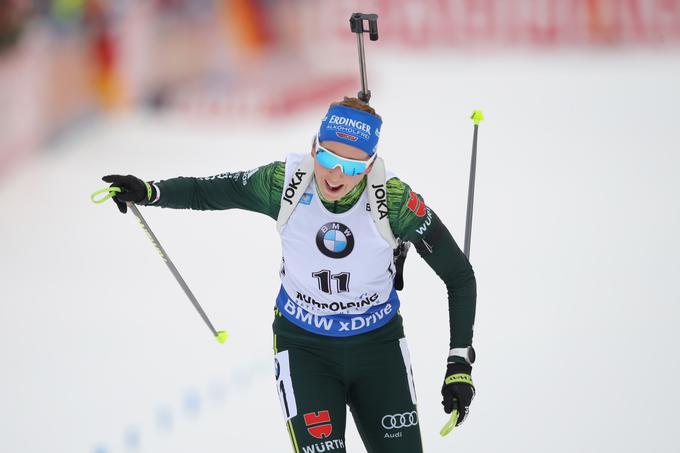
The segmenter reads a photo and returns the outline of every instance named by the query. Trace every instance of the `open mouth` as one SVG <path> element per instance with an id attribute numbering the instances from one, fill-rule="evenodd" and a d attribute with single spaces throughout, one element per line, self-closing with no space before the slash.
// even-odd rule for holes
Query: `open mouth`
<path id="1" fill-rule="evenodd" d="M 328 192 L 334 194 L 340 192 L 340 190 L 345 186 L 342 184 L 338 185 L 334 185 L 330 184 L 327 180 L 324 180 L 325 186 Z"/>

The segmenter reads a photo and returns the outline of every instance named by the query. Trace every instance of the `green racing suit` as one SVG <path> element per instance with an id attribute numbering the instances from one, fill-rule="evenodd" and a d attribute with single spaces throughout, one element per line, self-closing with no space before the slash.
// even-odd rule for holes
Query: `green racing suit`
<path id="1" fill-rule="evenodd" d="M 403 321 L 399 313 L 387 324 L 371 332 L 342 338 L 328 337 L 307 331 L 288 322 L 275 308 L 274 331 L 274 346 L 277 368 L 277 387 L 294 451 L 305 452 L 345 451 L 344 438 L 346 406 L 350 407 L 367 451 L 378 453 L 416 453 L 422 451 L 416 405 L 415 388 L 402 326 Z M 423 198 L 397 177 L 386 181 L 389 223 L 395 237 L 413 243 L 418 253 L 444 282 L 448 293 L 450 348 L 461 348 L 471 345 L 476 304 L 476 280 L 471 266 L 447 229 L 432 209 L 426 206 Z M 276 161 L 249 171 L 231 172 L 203 178 L 181 177 L 156 182 L 157 199 L 150 205 L 178 209 L 209 210 L 241 209 L 262 213 L 276 220 L 280 209 L 285 171 L 285 162 Z M 339 201 L 320 200 L 331 213 L 344 213 L 356 204 L 367 185 L 365 178 Z"/>

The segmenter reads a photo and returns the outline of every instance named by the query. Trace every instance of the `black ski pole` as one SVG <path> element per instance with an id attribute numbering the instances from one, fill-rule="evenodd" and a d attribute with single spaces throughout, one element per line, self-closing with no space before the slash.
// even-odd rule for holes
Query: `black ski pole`
<path id="1" fill-rule="evenodd" d="M 474 123 L 473 141 L 472 150 L 469 183 L 466 217 L 466 224 L 464 244 L 464 254 L 469 261 L 470 251 L 470 247 L 473 213 L 475 183 L 476 175 L 477 145 L 479 123 L 485 119 L 481 110 L 475 110 L 471 117 Z M 458 421 L 459 416 L 457 400 L 449 420 L 440 431 L 440 436 L 445 436 L 451 432 L 455 427 Z"/>
<path id="2" fill-rule="evenodd" d="M 228 336 L 225 330 L 218 331 L 216 330 L 194 295 L 179 272 L 142 215 L 134 203 L 128 202 L 128 207 L 133 213 L 137 219 L 140 225 L 162 258 L 194 307 L 210 330 L 217 341 L 222 344 L 225 342 Z M 117 187 L 108 187 L 97 191 L 91 195 L 91 200 L 96 203 L 102 203 L 122 190 Z M 102 198 L 96 200 L 96 196 L 106 192 L 107 195 Z"/>
<path id="3" fill-rule="evenodd" d="M 469 261 L 473 212 L 475 184 L 476 171 L 477 149 L 478 133 L 479 123 L 485 119 L 481 110 L 475 110 L 471 117 L 474 123 L 473 141 L 470 172 L 467 206 L 464 252 Z"/>

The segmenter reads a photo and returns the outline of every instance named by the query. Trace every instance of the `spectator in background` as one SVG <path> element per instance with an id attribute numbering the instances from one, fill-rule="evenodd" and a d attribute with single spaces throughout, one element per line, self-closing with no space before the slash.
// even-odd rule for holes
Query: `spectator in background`
<path id="1" fill-rule="evenodd" d="M 0 54 L 9 49 L 18 42 L 24 27 L 29 17 L 30 7 L 28 0 L 0 0 Z"/>

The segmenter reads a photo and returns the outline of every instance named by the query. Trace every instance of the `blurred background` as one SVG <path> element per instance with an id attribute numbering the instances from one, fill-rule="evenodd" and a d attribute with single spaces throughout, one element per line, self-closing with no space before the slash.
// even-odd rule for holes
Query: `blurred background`
<path id="1" fill-rule="evenodd" d="M 0 0 L 0 449 L 4 452 L 91 452 L 291 451 L 274 387 L 270 325 L 278 281 L 279 246 L 272 220 L 245 212 L 196 213 L 144 208 L 144 215 L 215 324 L 232 335 L 224 347 L 216 344 L 131 216 L 121 216 L 111 203 L 97 207 L 88 200 L 105 174 L 122 173 L 155 180 L 250 169 L 306 149 L 329 103 L 360 90 L 356 40 L 347 23 L 353 11 L 378 13 L 380 40 L 365 43 L 371 104 L 384 119 L 380 150 L 389 167 L 426 198 L 462 245 L 472 129 L 471 111 L 482 108 L 488 118 L 481 126 L 472 256 L 479 289 L 475 344 L 479 357 L 474 373 L 478 394 L 467 422 L 446 439 L 437 434 L 446 419 L 438 402 L 448 343 L 445 287 L 415 254 L 408 260 L 402 304 L 418 391 L 424 451 L 680 452 L 673 430 L 680 398 L 679 334 L 680 216 L 679 208 L 680 0 L 396 0 L 350 1 L 290 0 Z M 348 423 L 348 452 L 364 451 L 352 423 Z"/>

